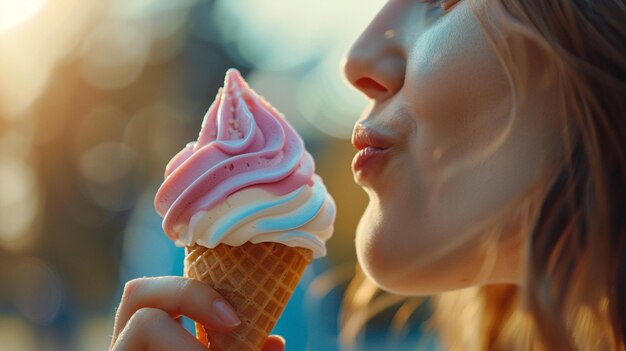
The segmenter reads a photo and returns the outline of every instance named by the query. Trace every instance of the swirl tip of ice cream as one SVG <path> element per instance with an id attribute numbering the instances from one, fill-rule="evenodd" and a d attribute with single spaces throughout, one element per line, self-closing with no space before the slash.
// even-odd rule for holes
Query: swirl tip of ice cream
<path id="1" fill-rule="evenodd" d="M 335 205 L 319 177 L 314 175 L 314 162 L 299 136 L 278 111 L 251 89 L 238 70 L 231 68 L 226 73 L 224 84 L 205 116 L 197 141 L 189 144 L 170 161 L 166 168 L 165 179 L 155 198 L 155 209 L 164 218 L 163 227 L 167 235 L 179 245 L 199 244 L 210 247 L 223 243 L 234 246 L 248 242 L 272 241 L 311 249 L 316 257 L 325 255 L 325 243 L 332 233 L 335 214 Z"/>
<path id="2" fill-rule="evenodd" d="M 225 74 L 224 85 L 224 89 L 228 90 L 229 88 L 238 87 L 243 88 L 243 87 L 247 88 L 249 87 L 247 83 L 243 78 L 239 70 L 235 68 L 229 68 Z"/>

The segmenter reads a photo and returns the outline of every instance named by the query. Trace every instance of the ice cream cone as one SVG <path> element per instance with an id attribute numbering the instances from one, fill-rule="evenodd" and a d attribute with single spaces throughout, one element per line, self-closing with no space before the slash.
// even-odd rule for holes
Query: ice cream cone
<path id="1" fill-rule="evenodd" d="M 208 284 L 225 297 L 235 309 L 242 322 L 234 331 L 227 333 L 205 329 L 202 325 L 196 324 L 196 336 L 204 345 L 210 345 L 211 351 L 238 350 L 260 350 L 287 303 L 307 266 L 312 260 L 312 250 L 287 246 L 279 243 L 267 242 L 255 244 L 248 242 L 240 246 L 229 246 L 222 243 L 213 249 L 197 245 L 187 247 L 184 272 L 186 277 L 202 281 Z"/>

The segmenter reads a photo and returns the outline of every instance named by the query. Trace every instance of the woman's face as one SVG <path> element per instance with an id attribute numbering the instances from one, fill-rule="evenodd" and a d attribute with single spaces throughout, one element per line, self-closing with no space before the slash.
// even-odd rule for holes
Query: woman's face
<path id="1" fill-rule="evenodd" d="M 369 194 L 369 204 L 358 226 L 356 242 L 358 258 L 367 275 L 385 289 L 403 294 L 427 294 L 479 284 L 506 282 L 519 283 L 522 276 L 524 237 L 519 211 L 541 184 L 548 184 L 561 157 L 561 128 L 551 99 L 550 88 L 537 82 L 534 68 L 528 71 L 529 95 L 513 109 L 513 100 L 507 75 L 473 11 L 485 12 L 484 0 L 447 1 L 454 6 L 445 12 L 437 1 L 390 0 L 353 45 L 346 58 L 345 73 L 350 83 L 370 98 L 370 106 L 355 127 L 353 142 L 360 151 L 353 162 L 354 178 Z"/>

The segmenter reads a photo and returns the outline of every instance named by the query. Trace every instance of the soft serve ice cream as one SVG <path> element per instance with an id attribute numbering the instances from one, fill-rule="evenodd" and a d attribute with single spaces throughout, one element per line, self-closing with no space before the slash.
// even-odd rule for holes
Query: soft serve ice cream
<path id="1" fill-rule="evenodd" d="M 245 243 L 276 242 L 289 246 L 311 249 L 315 258 L 326 255 L 325 243 L 332 234 L 335 206 L 320 177 L 314 174 L 314 160 L 305 149 L 302 139 L 279 113 L 251 89 L 236 70 L 232 69 L 227 72 L 224 86 L 207 112 L 197 141 L 189 144 L 170 161 L 166 168 L 164 181 L 155 198 L 156 211 L 163 217 L 163 228 L 168 237 L 181 246 L 201 245 L 212 249 L 220 244 L 239 246 Z"/>
<path id="2" fill-rule="evenodd" d="M 166 167 L 165 178 L 155 198 L 156 211 L 163 217 L 163 230 L 175 243 L 186 248 L 184 273 L 186 277 L 202 281 L 210 285 L 232 304 L 243 323 L 228 333 L 207 329 L 196 322 L 196 337 L 205 347 L 210 344 L 211 350 L 260 350 L 288 301 L 311 258 L 326 255 L 325 244 L 332 233 L 336 207 L 320 178 L 314 172 L 314 162 L 297 133 L 277 111 L 250 89 L 237 70 L 228 70 L 224 86 L 207 112 L 197 141 L 189 144 L 172 159 Z"/>

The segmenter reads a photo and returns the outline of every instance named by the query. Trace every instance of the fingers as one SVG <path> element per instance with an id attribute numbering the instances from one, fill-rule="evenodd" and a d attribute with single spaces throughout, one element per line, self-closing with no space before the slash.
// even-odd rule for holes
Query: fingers
<path id="1" fill-rule="evenodd" d="M 225 299 L 209 286 L 198 281 L 179 277 L 159 277 L 155 278 L 141 278 L 130 281 L 126 284 L 122 298 L 117 311 L 113 334 L 112 345 L 131 319 L 137 312 L 145 308 L 157 309 L 163 311 L 174 324 L 174 318 L 184 315 L 204 325 L 209 329 L 227 331 L 241 323 L 232 308 Z"/>
<path id="2" fill-rule="evenodd" d="M 272 335 L 267 338 L 262 348 L 262 351 L 283 351 L 285 347 L 285 340 L 280 336 L 276 335 Z"/>
<path id="3" fill-rule="evenodd" d="M 199 343 L 196 339 L 174 320 L 170 316 L 168 313 L 158 309 L 150 308 L 143 308 L 134 313 L 111 348 L 111 351 L 149 350 L 154 351 L 177 350 L 208 351 L 205 347 Z"/>

